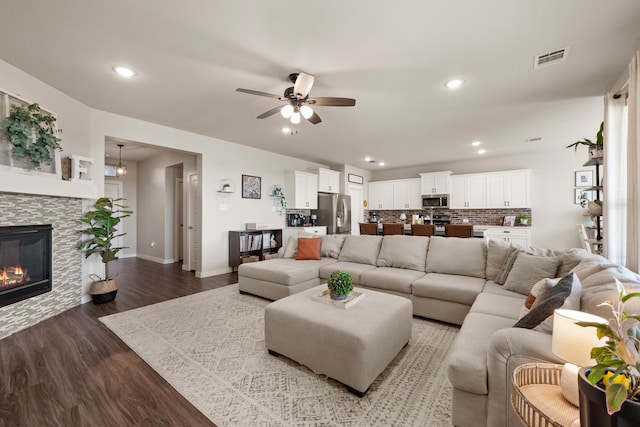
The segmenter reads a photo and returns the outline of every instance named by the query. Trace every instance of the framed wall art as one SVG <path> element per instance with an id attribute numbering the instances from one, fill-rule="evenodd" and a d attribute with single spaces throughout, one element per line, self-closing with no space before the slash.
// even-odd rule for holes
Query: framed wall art
<path id="1" fill-rule="evenodd" d="M 348 182 L 359 184 L 363 184 L 363 177 L 361 176 L 349 173 L 348 176 Z"/>
<path id="2" fill-rule="evenodd" d="M 593 187 L 593 171 L 589 170 L 585 170 L 581 171 L 575 171 L 575 187 Z"/>
<path id="3" fill-rule="evenodd" d="M 246 175 L 242 175 L 242 198 L 257 199 L 261 199 L 261 177 Z"/>
<path id="4" fill-rule="evenodd" d="M 583 204 L 588 202 L 589 201 L 593 201 L 594 199 L 594 193 L 593 191 L 589 191 L 582 188 L 576 188 L 575 191 L 575 198 L 574 203 L 577 204 Z M 583 203 L 582 200 L 586 201 Z"/>

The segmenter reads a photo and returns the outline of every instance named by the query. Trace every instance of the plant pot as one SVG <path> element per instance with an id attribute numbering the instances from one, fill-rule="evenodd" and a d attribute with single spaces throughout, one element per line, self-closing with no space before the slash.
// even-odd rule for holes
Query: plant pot
<path id="1" fill-rule="evenodd" d="M 587 205 L 588 210 L 589 214 L 595 216 L 602 215 L 603 211 L 603 210 L 602 206 L 592 201 L 589 201 Z"/>
<path id="2" fill-rule="evenodd" d="M 348 295 L 349 294 L 340 295 L 336 295 L 332 293 L 330 293 L 331 300 L 332 299 L 338 301 L 343 301 L 347 299 Z"/>
<path id="3" fill-rule="evenodd" d="M 611 415 L 607 414 L 605 391 L 596 385 L 592 385 L 587 378 L 589 369 L 582 368 L 579 372 L 578 381 L 580 408 L 580 427 L 636 427 L 640 425 L 640 402 L 626 400 L 619 411 Z"/>
<path id="4" fill-rule="evenodd" d="M 589 151 L 590 159 L 598 159 L 603 158 L 603 149 L 599 149 L 591 148 Z"/>
<path id="5" fill-rule="evenodd" d="M 114 279 L 105 280 L 95 281 L 90 285 L 89 293 L 92 297 L 92 301 L 96 304 L 101 304 L 113 301 L 115 299 L 117 292 L 117 287 L 116 283 Z"/>

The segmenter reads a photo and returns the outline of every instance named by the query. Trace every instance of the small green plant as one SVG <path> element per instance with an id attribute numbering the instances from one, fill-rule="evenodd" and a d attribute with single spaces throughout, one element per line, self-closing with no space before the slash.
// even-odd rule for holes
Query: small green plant
<path id="1" fill-rule="evenodd" d="M 519 223 L 525 225 L 529 224 L 531 219 L 529 215 L 522 213 L 517 215 L 517 219 Z"/>
<path id="2" fill-rule="evenodd" d="M 616 279 L 619 297 L 617 302 L 608 301 L 602 304 L 610 307 L 612 316 L 607 323 L 585 322 L 578 322 L 579 325 L 587 327 L 596 327 L 598 338 L 608 338 L 604 347 L 594 347 L 591 352 L 591 357 L 596 360 L 597 365 L 591 368 L 588 377 L 591 384 L 602 383 L 605 389 L 607 410 L 610 415 L 620 410 L 625 400 L 640 401 L 640 314 L 630 314 L 624 311 L 624 304 L 633 298 L 640 297 L 640 293 L 627 293 L 621 283 Z"/>
<path id="3" fill-rule="evenodd" d="M 56 133 L 61 131 L 55 129 L 56 118 L 42 111 L 38 104 L 35 103 L 27 106 L 17 105 L 11 105 L 10 113 L 5 122 L 5 134 L 13 146 L 12 155 L 15 159 L 21 159 L 26 158 L 30 159 L 33 167 L 37 169 L 42 165 L 49 165 L 53 161 L 52 152 L 56 150 L 60 151 L 61 147 Z"/>
<path id="4" fill-rule="evenodd" d="M 99 254 L 105 266 L 105 280 L 109 279 L 107 268 L 109 262 L 115 260 L 118 252 L 127 247 L 115 247 L 112 245 L 115 238 L 125 235 L 126 233 L 117 234 L 117 226 L 122 219 L 132 215 L 134 211 L 128 210 L 128 206 L 118 203 L 126 199 L 120 198 L 110 198 L 104 197 L 98 199 L 94 205 L 94 209 L 86 212 L 81 221 L 90 226 L 81 231 L 83 234 L 87 234 L 92 237 L 80 244 L 80 249 L 85 251 L 85 257 L 87 258 L 93 254 Z"/>
<path id="5" fill-rule="evenodd" d="M 327 284 L 330 291 L 331 295 L 339 296 L 348 295 L 353 289 L 353 280 L 351 276 L 347 273 L 343 271 L 338 270 L 331 273 L 327 281 Z"/>
<path id="6" fill-rule="evenodd" d="M 571 148 L 572 146 L 577 153 L 578 147 L 582 145 L 586 146 L 590 149 L 594 149 L 599 150 L 603 149 L 604 139 L 603 135 L 604 131 L 604 122 L 602 122 L 596 136 L 596 143 L 586 138 L 583 139 L 567 146 L 566 148 Z"/>

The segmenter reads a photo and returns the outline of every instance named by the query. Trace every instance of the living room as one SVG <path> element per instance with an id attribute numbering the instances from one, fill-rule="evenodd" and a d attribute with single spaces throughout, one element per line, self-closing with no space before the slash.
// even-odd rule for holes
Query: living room
<path id="1" fill-rule="evenodd" d="M 383 11 L 361 11 L 357 5 L 311 9 L 325 19 L 305 17 L 295 25 L 295 34 L 304 33 L 308 19 L 318 39 L 330 28 L 328 15 L 362 14 L 354 29 L 348 29 L 349 19 L 339 18 L 341 32 L 371 31 L 367 19 L 383 28 L 379 14 L 389 16 L 395 30 L 405 36 L 374 34 L 365 45 L 359 36 L 348 49 L 328 48 L 308 34 L 303 37 L 263 26 L 281 26 L 282 19 L 263 5 L 251 5 L 271 19 L 250 18 L 252 23 L 284 44 L 288 37 L 298 38 L 285 48 L 275 48 L 256 36 L 243 47 L 219 40 L 243 39 L 221 22 L 211 36 L 218 45 L 204 39 L 197 45 L 156 27 L 167 21 L 183 25 L 176 34 L 190 32 L 190 19 L 207 28 L 193 12 L 174 21 L 152 4 L 154 35 L 163 42 L 151 43 L 150 52 L 180 44 L 173 60 L 185 62 L 155 74 L 150 65 L 139 69 L 137 77 L 122 81 L 110 69 L 122 61 L 136 68 L 136 54 L 125 50 L 129 38 L 152 39 L 134 19 L 145 13 L 145 5 L 136 6 L 130 18 L 122 15 L 124 35 L 119 35 L 101 63 L 82 51 L 66 50 L 94 20 L 82 21 L 76 14 L 115 16 L 123 13 L 77 3 L 57 6 L 26 2 L 24 6 L 6 6 L 12 24 L 5 27 L 0 45 L 0 89 L 41 105 L 56 114 L 62 133 L 62 156 L 77 155 L 93 159 L 90 197 L 81 197 L 81 206 L 73 212 L 86 210 L 92 199 L 103 194 L 106 180 L 102 173 L 107 142 L 124 144 L 125 162 L 128 144 L 152 146 L 161 151 L 164 160 L 151 167 L 147 160 L 130 163 L 130 171 L 147 178 L 135 182 L 135 215 L 131 220 L 123 258 L 136 256 L 162 264 L 173 261 L 173 228 L 166 225 L 167 216 L 152 216 L 167 204 L 165 179 L 166 168 L 182 163 L 184 180 L 194 173 L 198 180 L 200 241 L 198 262 L 190 269 L 198 279 L 228 273 L 228 231 L 244 229 L 247 223 L 264 223 L 277 229 L 286 225 L 268 193 L 273 186 L 284 184 L 284 171 L 327 167 L 341 172 L 341 186 L 348 187 L 347 174 L 362 175 L 365 189 L 368 182 L 417 177 L 419 173 L 450 170 L 457 174 L 531 169 L 532 246 L 561 250 L 580 246 L 575 225 L 589 219 L 574 200 L 574 172 L 583 170 L 588 151 L 564 148 L 582 138 L 593 139 L 604 117 L 603 96 L 617 89 L 640 38 L 636 25 L 639 10 L 635 4 L 622 1 L 613 6 L 572 2 L 563 6 L 512 8 L 500 2 L 465 12 L 459 22 L 478 32 L 498 25 L 501 32 L 516 31 L 522 15 L 533 14 L 530 25 L 539 24 L 558 7 L 558 23 L 544 23 L 557 32 L 575 10 L 585 7 L 582 15 L 591 28 L 604 29 L 583 39 L 581 25 L 556 33 L 530 30 L 523 38 L 540 38 L 518 54 L 533 78 L 521 81 L 503 76 L 509 89 L 520 87 L 515 93 L 493 92 L 479 83 L 506 67 L 495 63 L 499 54 L 482 55 L 495 47 L 486 40 L 447 63 L 447 46 L 425 48 L 436 36 L 418 27 L 436 26 L 435 17 L 453 13 L 454 5 L 429 14 L 432 4 L 420 6 L 415 13 L 397 13 L 401 7 L 385 5 Z M 301 123 L 296 135 L 282 135 L 279 128 L 288 121 L 279 116 L 258 120 L 254 117 L 278 103 L 236 92 L 238 86 L 279 94 L 289 85 L 287 74 L 304 70 L 316 75 L 315 96 L 352 96 L 358 100 L 354 108 L 317 107 L 322 124 Z M 66 23 L 70 34 L 54 31 L 46 54 L 10 48 L 20 18 L 35 12 L 40 21 L 49 16 Z M 210 65 L 192 73 L 226 81 L 224 90 L 199 81 L 198 87 L 164 85 L 167 89 L 141 101 L 137 87 L 175 75 L 190 81 L 190 69 L 204 61 Z M 67 189 L 60 192 L 26 178 L 2 173 L 0 195 L 17 193 L 70 198 Z M 78 258 L 74 277 L 83 284 L 70 292 L 60 311 L 88 301 L 89 274 L 101 271 L 99 260 Z M 369 115 L 372 104 L 384 104 L 403 79 L 415 81 L 416 88 L 388 101 L 402 121 L 389 114 Z M 565 62 L 533 71 L 533 56 L 570 45 Z M 239 189 L 243 174 L 262 177 L 262 198 L 242 199 Z M 467 80 L 455 93 L 446 91 L 445 79 L 461 73 Z M 78 63 L 90 63 L 93 69 L 80 77 L 60 77 Z M 522 38 L 511 43 L 494 35 L 500 53 L 521 49 Z M 228 178 L 237 185 L 232 196 L 219 193 L 220 183 Z M 96 98 L 84 97 L 82 84 L 105 88 Z M 471 30 L 452 42 L 452 46 L 474 45 Z M 488 151 L 480 155 L 470 145 L 472 138 L 481 138 Z M 2 308 L 3 329 L 12 333 L 10 309 Z M 347 61 L 356 42 L 361 44 L 364 59 Z M 209 110 L 211 127 L 193 111 Z M 161 121 L 151 107 L 161 105 L 168 120 Z M 537 88 L 553 85 L 555 93 L 535 94 Z M 504 10 L 504 15 L 481 18 L 487 10 Z M 475 75 L 468 74 L 466 63 L 480 64 Z M 49 36 L 33 30 L 29 43 Z M 386 166 L 365 162 L 364 155 L 372 155 Z M 151 57 L 158 64 L 169 62 L 163 54 Z M 447 108 L 464 112 L 460 117 L 446 115 Z M 237 119 L 234 134 L 223 124 Z M 592 60 L 596 52 L 608 51 L 605 59 Z M 287 22 L 299 19 L 294 12 L 286 12 Z M 405 116 L 411 108 L 422 111 L 416 116 Z M 406 53 L 389 45 L 400 45 L 405 40 Z M 453 139 L 445 138 L 448 129 L 457 133 Z M 373 127 L 374 122 L 387 122 L 380 128 Z M 374 50 L 375 43 L 383 44 L 384 49 Z M 381 91 L 366 97 L 377 86 Z M 209 13 L 227 13 L 215 8 Z M 193 9 L 206 8 L 200 2 Z"/>

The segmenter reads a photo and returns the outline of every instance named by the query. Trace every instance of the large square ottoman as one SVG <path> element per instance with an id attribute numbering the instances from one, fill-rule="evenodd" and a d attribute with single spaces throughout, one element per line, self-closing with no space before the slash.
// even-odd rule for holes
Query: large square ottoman
<path id="1" fill-rule="evenodd" d="M 349 391 L 362 397 L 373 382 L 408 342 L 411 336 L 412 318 L 412 302 L 407 298 L 369 290 L 355 289 L 366 293 L 365 298 L 346 309 L 311 300 L 311 295 L 320 294 L 327 286 L 321 285 L 270 303 L 265 310 L 265 344 L 271 354 L 283 355 L 309 368 L 317 374 L 324 374 L 348 386 Z"/>

